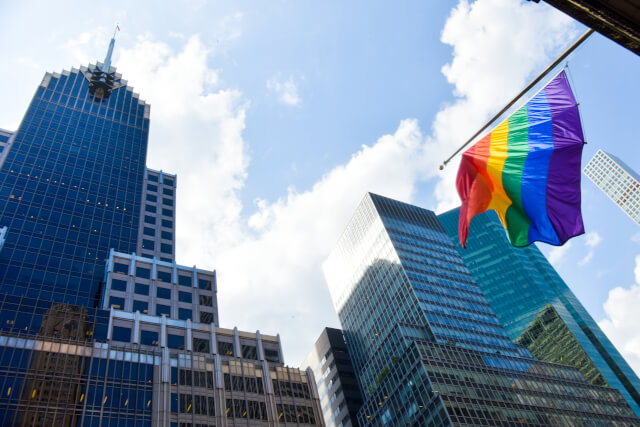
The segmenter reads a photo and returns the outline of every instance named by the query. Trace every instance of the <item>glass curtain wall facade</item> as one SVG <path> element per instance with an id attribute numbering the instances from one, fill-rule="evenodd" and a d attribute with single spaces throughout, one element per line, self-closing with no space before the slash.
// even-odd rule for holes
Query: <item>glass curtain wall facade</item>
<path id="1" fill-rule="evenodd" d="M 636 223 L 640 224 L 640 175 L 615 156 L 599 149 L 596 154 L 588 164 L 584 167 L 584 174 L 613 201 Z"/>
<path id="2" fill-rule="evenodd" d="M 361 425 L 510 425 L 514 423 L 529 425 L 553 425 L 584 424 L 589 420 L 610 425 L 626 425 L 640 422 L 617 390 L 588 384 L 576 369 L 536 361 L 527 350 L 512 343 L 436 216 L 433 212 L 372 194 L 367 194 L 324 265 L 325 277 L 343 328 L 345 339 L 365 402 L 358 414 Z"/>
<path id="3" fill-rule="evenodd" d="M 97 99 L 89 93 L 88 69 L 74 70 L 60 74 L 46 74 L 25 114 L 0 172 L 0 226 L 8 226 L 8 231 L 3 249 L 0 253 L 0 293 L 18 298 L 30 298 L 91 307 L 95 305 L 99 284 L 104 275 L 104 268 L 110 247 L 128 253 L 135 251 L 149 127 L 149 107 L 127 86 L 118 87 L 108 99 Z"/>
<path id="4" fill-rule="evenodd" d="M 640 380 L 535 244 L 524 248 L 513 247 L 509 242 L 496 214 L 490 211 L 475 216 L 471 222 L 466 250 L 459 245 L 457 228 L 459 209 L 455 209 L 438 216 L 458 251 L 511 339 L 527 346 L 536 357 L 545 361 L 570 365 L 580 369 L 592 383 L 606 385 L 618 389 L 636 413 L 640 415 Z M 572 335 L 565 341 L 563 332 L 568 332 Z M 599 373 L 593 372 L 594 366 Z"/>

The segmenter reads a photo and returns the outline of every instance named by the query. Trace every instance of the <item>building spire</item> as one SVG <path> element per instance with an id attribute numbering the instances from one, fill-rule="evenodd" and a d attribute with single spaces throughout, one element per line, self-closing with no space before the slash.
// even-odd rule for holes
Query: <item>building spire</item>
<path id="1" fill-rule="evenodd" d="M 117 24 L 115 30 L 114 28 L 114 33 L 110 41 L 106 57 L 105 58 L 104 63 L 102 69 L 105 73 L 109 73 L 109 71 L 111 63 L 111 59 L 114 47 L 115 41 L 115 37 L 117 32 L 120 31 L 119 25 Z"/>
<path id="2" fill-rule="evenodd" d="M 110 73 L 111 62 L 115 41 L 115 37 L 117 32 L 121 30 L 117 24 L 113 35 L 110 41 L 107 53 L 104 62 L 101 67 L 96 66 L 91 75 L 89 90 L 91 94 L 98 99 L 102 100 L 108 98 L 113 88 L 114 73 Z"/>

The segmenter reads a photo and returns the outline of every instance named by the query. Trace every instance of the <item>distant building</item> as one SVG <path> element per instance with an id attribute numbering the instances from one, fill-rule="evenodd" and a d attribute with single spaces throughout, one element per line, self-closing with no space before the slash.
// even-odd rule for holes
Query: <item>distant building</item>
<path id="1" fill-rule="evenodd" d="M 640 224 L 640 175 L 618 158 L 599 149 L 596 154 L 584 168 L 584 174 L 593 182 L 630 217 L 637 223 Z"/>
<path id="2" fill-rule="evenodd" d="M 362 399 L 341 329 L 325 328 L 312 349 L 303 362 L 302 367 L 310 367 L 314 372 L 323 413 L 324 420 L 327 427 L 358 427 L 357 414 L 362 404 Z"/>
<path id="3" fill-rule="evenodd" d="M 345 339 L 364 401 L 358 415 L 359 425 L 384 426 L 514 425 L 518 424 L 541 425 L 636 424 L 640 421 L 617 389 L 588 384 L 576 368 L 535 360 L 526 348 L 514 344 L 507 335 L 434 212 L 369 193 L 365 196 L 323 267 L 333 302 L 341 322 Z"/>
<path id="4" fill-rule="evenodd" d="M 640 415 L 640 380 L 559 275 L 535 245 L 519 248 L 511 245 L 496 213 L 490 210 L 472 218 L 466 250 L 458 244 L 458 223 L 459 209 L 455 209 L 438 216 L 458 251 L 501 323 L 512 340 L 527 347 L 537 359 L 577 367 L 591 384 L 604 385 L 618 389 L 636 413 Z"/>

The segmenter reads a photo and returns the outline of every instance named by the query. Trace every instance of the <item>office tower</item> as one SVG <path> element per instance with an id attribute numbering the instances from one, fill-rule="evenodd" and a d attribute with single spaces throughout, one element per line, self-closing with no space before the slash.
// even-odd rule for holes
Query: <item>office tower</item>
<path id="1" fill-rule="evenodd" d="M 458 208 L 438 216 L 441 222 L 489 303 L 511 339 L 527 347 L 537 359 L 574 366 L 580 370 L 588 381 L 597 385 L 606 385 L 618 389 L 636 413 L 640 415 L 640 380 L 558 274 L 535 245 L 523 248 L 512 247 L 496 214 L 490 211 L 478 215 L 472 220 L 466 250 L 458 244 Z"/>
<path id="2" fill-rule="evenodd" d="M 6 130 L 0 128 L 0 167 L 1 169 L 4 159 L 8 152 L 11 138 L 13 133 Z"/>
<path id="3" fill-rule="evenodd" d="M 140 223 L 137 247 L 137 253 L 145 257 L 155 257 L 162 261 L 173 263 L 175 259 L 175 217 L 177 177 L 168 173 L 147 168 L 145 176 L 142 199 L 144 203 L 144 209 L 140 216 Z"/>
<path id="4" fill-rule="evenodd" d="M 599 149 L 596 154 L 588 164 L 584 167 L 584 174 L 626 213 L 630 218 L 640 225 L 640 175 L 628 166 L 618 158 Z"/>
<path id="5" fill-rule="evenodd" d="M 104 275 L 104 266 L 110 247 L 126 253 L 134 252 L 136 247 L 149 124 L 149 107 L 115 72 L 113 68 L 102 70 L 106 65 L 99 64 L 56 74 L 46 73 L 27 110 L 0 171 L 0 227 L 8 226 L 5 245 L 0 255 L 0 294 L 94 307 L 98 295 L 100 282 Z M 99 88 L 91 95 L 92 79 L 108 72 L 113 81 L 110 89 Z"/>
<path id="6" fill-rule="evenodd" d="M 0 425 L 49 426 L 103 425 L 176 426 L 279 425 L 286 422 L 313 425 L 321 424 L 321 412 L 312 372 L 285 367 L 279 337 L 218 327 L 216 272 L 175 264 L 175 176 L 149 169 L 145 166 L 150 109 L 110 65 L 114 42 L 112 38 L 105 62 L 44 76 L 18 130 L 9 139 L 11 146 L 0 169 Z"/>
<path id="7" fill-rule="evenodd" d="M 324 265 L 324 272 L 365 402 L 358 414 L 361 425 L 509 425 L 519 423 L 531 425 L 581 425 L 586 423 L 620 425 L 632 424 L 640 422 L 618 390 L 588 384 L 576 368 L 534 360 L 526 349 L 513 344 L 505 332 L 435 214 L 430 211 L 372 194 L 367 194 Z"/>
<path id="8" fill-rule="evenodd" d="M 309 367 L 313 370 L 317 383 L 318 392 L 323 412 L 326 427 L 345 427 L 358 426 L 357 414 L 362 404 L 362 399 L 354 373 L 353 368 L 341 330 L 332 328 L 325 328 L 316 341 L 314 346 L 303 362 L 302 367 Z"/>

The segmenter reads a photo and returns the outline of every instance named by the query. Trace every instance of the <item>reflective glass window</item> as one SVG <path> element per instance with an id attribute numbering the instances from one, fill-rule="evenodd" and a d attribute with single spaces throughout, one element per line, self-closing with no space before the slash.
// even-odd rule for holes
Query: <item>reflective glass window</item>
<path id="1" fill-rule="evenodd" d="M 157 272 L 157 280 L 160 281 L 168 283 L 171 283 L 172 281 L 172 273 L 159 270 Z"/>
<path id="2" fill-rule="evenodd" d="M 154 331 L 150 331 L 142 329 L 140 333 L 140 343 L 146 345 L 158 345 L 159 343 L 159 336 L 158 332 Z"/>
<path id="3" fill-rule="evenodd" d="M 127 282 L 123 280 L 116 279 L 112 279 L 111 282 L 111 288 L 112 290 L 121 291 L 126 291 L 127 289 Z"/>
<path id="4" fill-rule="evenodd" d="M 149 236 L 155 236 L 155 229 L 150 227 L 144 227 L 143 230 L 143 234 Z"/>
<path id="5" fill-rule="evenodd" d="M 213 313 L 202 311 L 200 313 L 200 323 L 208 324 L 213 323 Z"/>
<path id="6" fill-rule="evenodd" d="M 151 270 L 148 268 L 140 267 L 136 267 L 136 276 L 140 278 L 146 279 L 150 279 L 151 274 Z"/>
<path id="7" fill-rule="evenodd" d="M 210 344 L 209 340 L 195 337 L 193 339 L 193 351 L 196 352 L 205 353 L 209 353 L 210 351 Z"/>
<path id="8" fill-rule="evenodd" d="M 179 308 L 178 312 L 178 316 L 179 320 L 185 320 L 192 319 L 192 310 L 183 308 Z"/>
<path id="9" fill-rule="evenodd" d="M 163 288 L 158 286 L 156 296 L 159 298 L 167 299 L 171 299 L 171 289 Z"/>
<path id="10" fill-rule="evenodd" d="M 223 355 L 232 356 L 234 355 L 234 348 L 233 343 L 224 341 L 218 341 L 217 345 L 219 354 Z"/>
<path id="11" fill-rule="evenodd" d="M 145 210 L 146 212 L 155 213 L 157 212 L 157 208 L 155 206 L 147 204 L 145 204 Z"/>
<path id="12" fill-rule="evenodd" d="M 135 300 L 133 302 L 133 312 L 139 311 L 141 313 L 148 314 L 148 302 Z"/>
<path id="13" fill-rule="evenodd" d="M 145 215 L 144 218 L 144 222 L 150 224 L 156 224 L 156 217 L 148 215 Z"/>
<path id="14" fill-rule="evenodd" d="M 161 222 L 162 227 L 171 228 L 173 228 L 173 221 L 165 219 L 162 219 Z"/>
<path id="15" fill-rule="evenodd" d="M 154 250 L 155 246 L 155 245 L 154 241 L 143 239 L 142 242 L 142 248 L 144 248 L 150 250 Z"/>
<path id="16" fill-rule="evenodd" d="M 117 297 L 113 296 L 111 296 L 109 302 L 109 307 L 112 307 L 117 309 L 124 310 L 125 301 L 124 298 Z"/>
<path id="17" fill-rule="evenodd" d="M 207 290 L 211 290 L 211 280 L 205 279 L 199 279 L 198 282 L 198 286 L 200 289 Z"/>
<path id="18" fill-rule="evenodd" d="M 129 328 L 114 326 L 112 332 L 112 340 L 117 341 L 126 342 L 130 342 L 131 340 L 131 328 Z"/>
<path id="19" fill-rule="evenodd" d="M 143 295 L 149 295 L 149 285 L 144 284 L 136 283 L 134 287 L 134 291 L 136 294 Z"/>
<path id="20" fill-rule="evenodd" d="M 193 293 L 180 291 L 179 294 L 179 301 L 188 303 L 192 303 L 192 294 Z"/>
<path id="21" fill-rule="evenodd" d="M 173 217 L 173 210 L 164 208 L 162 210 L 162 215 L 169 217 Z"/>
<path id="22" fill-rule="evenodd" d="M 192 286 L 192 278 L 189 276 L 179 275 L 178 278 L 178 284 L 184 286 Z"/>
<path id="23" fill-rule="evenodd" d="M 184 336 L 180 335 L 178 335 L 168 334 L 167 341 L 167 345 L 169 348 L 176 349 L 184 349 Z"/>
<path id="24" fill-rule="evenodd" d="M 129 267 L 127 264 L 119 263 L 115 262 L 114 265 L 113 271 L 121 274 L 128 275 Z"/>
<path id="25" fill-rule="evenodd" d="M 159 316 L 164 315 L 168 317 L 170 317 L 170 307 L 166 305 L 158 304 L 156 304 L 156 315 Z"/>
<path id="26" fill-rule="evenodd" d="M 156 192 L 158 191 L 158 187 L 155 185 L 151 184 L 147 184 L 147 190 L 149 191 Z"/>

